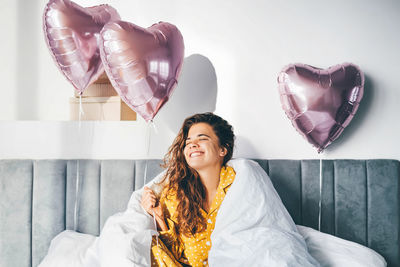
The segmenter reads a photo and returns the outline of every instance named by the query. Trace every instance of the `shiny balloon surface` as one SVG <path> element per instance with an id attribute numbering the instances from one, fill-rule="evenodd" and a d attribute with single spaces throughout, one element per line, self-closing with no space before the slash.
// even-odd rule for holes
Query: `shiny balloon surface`
<path id="1" fill-rule="evenodd" d="M 322 69 L 303 64 L 292 64 L 285 67 L 280 73 L 278 77 L 279 90 L 282 107 L 295 128 L 307 139 L 309 143 L 316 147 L 318 152 L 321 152 L 331 143 L 340 136 L 346 126 L 350 123 L 358 108 L 364 92 L 364 75 L 357 65 L 349 63 L 333 66 L 327 69 Z"/>
<path id="2" fill-rule="evenodd" d="M 57 66 L 80 94 L 105 71 L 101 61 L 98 45 L 98 40 L 100 32 L 104 25 L 108 22 L 121 19 L 115 9 L 108 5 L 102 5 L 84 8 L 69 0 L 50 0 L 46 6 L 43 17 L 43 28 L 46 42 L 54 59 Z"/>
<path id="3" fill-rule="evenodd" d="M 129 22 L 119 21 L 106 24 L 101 32 L 100 39 L 100 50 L 103 63 L 108 76 L 114 87 L 124 102 L 143 117 L 147 121 L 151 121 L 163 105 L 167 102 L 177 83 L 184 57 L 184 47 L 183 38 L 177 27 L 171 24 L 163 22 L 155 24 L 148 28 L 143 28 Z"/>

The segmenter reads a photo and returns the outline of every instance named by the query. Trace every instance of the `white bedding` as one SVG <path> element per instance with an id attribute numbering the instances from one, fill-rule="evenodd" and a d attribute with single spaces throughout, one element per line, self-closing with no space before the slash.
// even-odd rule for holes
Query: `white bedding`
<path id="1" fill-rule="evenodd" d="M 297 227 L 300 233 L 304 238 L 307 244 L 310 253 L 321 265 L 323 267 L 383 267 L 387 266 L 385 259 L 379 254 L 373 250 L 357 243 L 346 240 L 327 234 L 323 233 L 308 227 L 298 225 Z"/>
<path id="2" fill-rule="evenodd" d="M 275 190 L 267 174 L 256 162 L 243 159 L 229 161 L 236 173 L 236 177 L 219 209 L 214 230 L 211 236 L 212 246 L 208 258 L 210 266 L 226 266 L 227 262 L 231 266 L 320 266 L 309 254 L 304 240 L 298 232 L 294 223 Z"/>
<path id="3" fill-rule="evenodd" d="M 268 176 L 260 166 L 252 161 L 239 159 L 228 162 L 236 172 L 236 177 L 221 206 L 217 216 L 215 228 L 211 237 L 213 245 L 209 253 L 209 266 L 215 266 L 271 266 L 319 266 L 318 262 L 308 253 L 306 244 L 283 205 Z M 140 206 L 141 190 L 133 192 L 126 211 L 112 216 L 108 219 L 99 237 L 65 231 L 61 233 L 53 239 L 47 255 L 40 266 L 79 267 L 110 266 L 150 266 L 150 254 L 151 236 L 156 234 L 152 218 Z M 309 231 L 302 231 L 311 246 L 309 252 L 325 266 L 339 266 L 337 265 L 326 265 L 326 259 L 333 255 L 328 253 L 322 254 L 324 243 Z M 148 186 L 152 187 L 162 177 L 161 173 Z M 362 265 L 365 266 L 382 266 L 377 260 L 376 265 Z"/>

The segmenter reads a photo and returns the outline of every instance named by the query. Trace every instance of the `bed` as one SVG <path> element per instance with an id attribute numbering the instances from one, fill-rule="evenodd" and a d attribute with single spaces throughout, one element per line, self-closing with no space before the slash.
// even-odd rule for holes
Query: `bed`
<path id="1" fill-rule="evenodd" d="M 133 191 L 143 186 L 145 173 L 148 181 L 161 171 L 160 160 L 0 160 L 0 266 L 14 267 L 37 266 L 46 254 L 51 240 L 59 233 L 66 229 L 75 229 L 80 232 L 95 235 L 99 234 L 107 218 L 114 213 L 125 210 L 128 201 Z M 322 160 L 322 194 L 321 231 L 369 247 L 382 255 L 390 266 L 400 266 L 399 221 L 399 190 L 400 164 L 399 160 L 381 159 L 372 160 Z M 255 159 L 269 175 L 283 202 L 296 224 L 318 229 L 319 219 L 320 182 L 320 160 L 275 160 Z M 77 176 L 80 183 L 79 209 L 75 209 Z M 75 211 L 78 216 L 74 221 Z"/>

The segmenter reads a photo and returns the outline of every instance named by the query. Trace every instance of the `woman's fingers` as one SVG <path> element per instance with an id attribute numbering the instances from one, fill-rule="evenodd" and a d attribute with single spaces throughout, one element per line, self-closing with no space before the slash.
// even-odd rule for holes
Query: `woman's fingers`
<path id="1" fill-rule="evenodd" d="M 157 199 L 156 198 L 155 196 L 147 195 L 149 196 L 145 196 L 143 200 L 143 202 L 153 204 L 155 204 Z"/>
<path id="2" fill-rule="evenodd" d="M 143 194 L 146 195 L 150 194 L 151 195 L 155 196 L 154 192 L 149 188 L 148 187 L 144 187 L 144 191 Z"/>
<path id="3" fill-rule="evenodd" d="M 150 214 L 152 215 L 152 208 L 154 208 L 155 207 L 157 202 L 157 198 L 154 193 L 150 188 L 146 187 L 144 187 L 144 190 L 142 195 L 141 204 L 144 209 Z"/>
<path id="4" fill-rule="evenodd" d="M 145 186 L 144 187 L 144 191 L 152 191 L 149 187 Z"/>
<path id="5" fill-rule="evenodd" d="M 155 196 L 154 192 L 150 189 L 146 187 L 144 187 L 144 190 L 142 194 L 142 199 L 150 195 L 151 195 Z"/>
<path id="6" fill-rule="evenodd" d="M 144 192 L 149 192 L 154 194 L 153 190 L 150 188 L 146 186 L 144 188 Z"/>
<path id="7" fill-rule="evenodd" d="M 144 185 L 144 189 L 142 197 L 142 202 L 145 209 L 150 215 L 153 215 L 153 210 L 157 216 L 162 218 L 163 216 L 162 208 L 161 207 L 158 203 L 158 200 L 156 196 L 152 190 L 149 187 L 145 186 Z"/>
<path id="8" fill-rule="evenodd" d="M 156 203 L 156 199 L 152 198 L 151 197 L 148 201 L 149 205 L 152 207 L 154 207 Z"/>
<path id="9" fill-rule="evenodd" d="M 149 202 L 147 201 L 151 201 L 156 202 L 157 199 L 155 195 L 153 194 L 146 194 L 143 198 L 143 200 Z"/>

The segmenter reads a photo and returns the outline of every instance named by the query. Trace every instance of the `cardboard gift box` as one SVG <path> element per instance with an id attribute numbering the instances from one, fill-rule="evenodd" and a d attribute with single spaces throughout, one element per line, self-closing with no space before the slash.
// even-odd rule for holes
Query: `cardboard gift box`
<path id="1" fill-rule="evenodd" d="M 119 96 L 114 96 L 110 97 L 82 97 L 82 108 L 83 112 L 81 116 L 81 120 L 96 120 L 115 121 L 119 121 L 136 120 L 136 113 L 128 106 L 123 102 Z M 79 120 L 80 104 L 79 97 L 70 97 L 70 120 Z"/>
<path id="2" fill-rule="evenodd" d="M 115 90 L 105 73 L 103 73 L 95 82 L 87 87 L 84 91 L 82 95 L 82 97 L 103 97 L 118 96 L 118 94 Z M 74 94 L 75 97 L 79 97 L 79 93 L 75 89 Z"/>
<path id="3" fill-rule="evenodd" d="M 79 120 L 80 106 L 80 101 L 82 101 L 82 108 L 83 112 L 80 119 L 83 120 L 100 120 L 117 121 L 136 120 L 136 113 L 128 106 L 121 99 L 111 84 L 106 74 L 104 72 L 95 83 L 89 86 L 83 93 L 80 100 L 79 94 L 75 90 L 74 97 L 70 97 L 70 120 Z"/>

